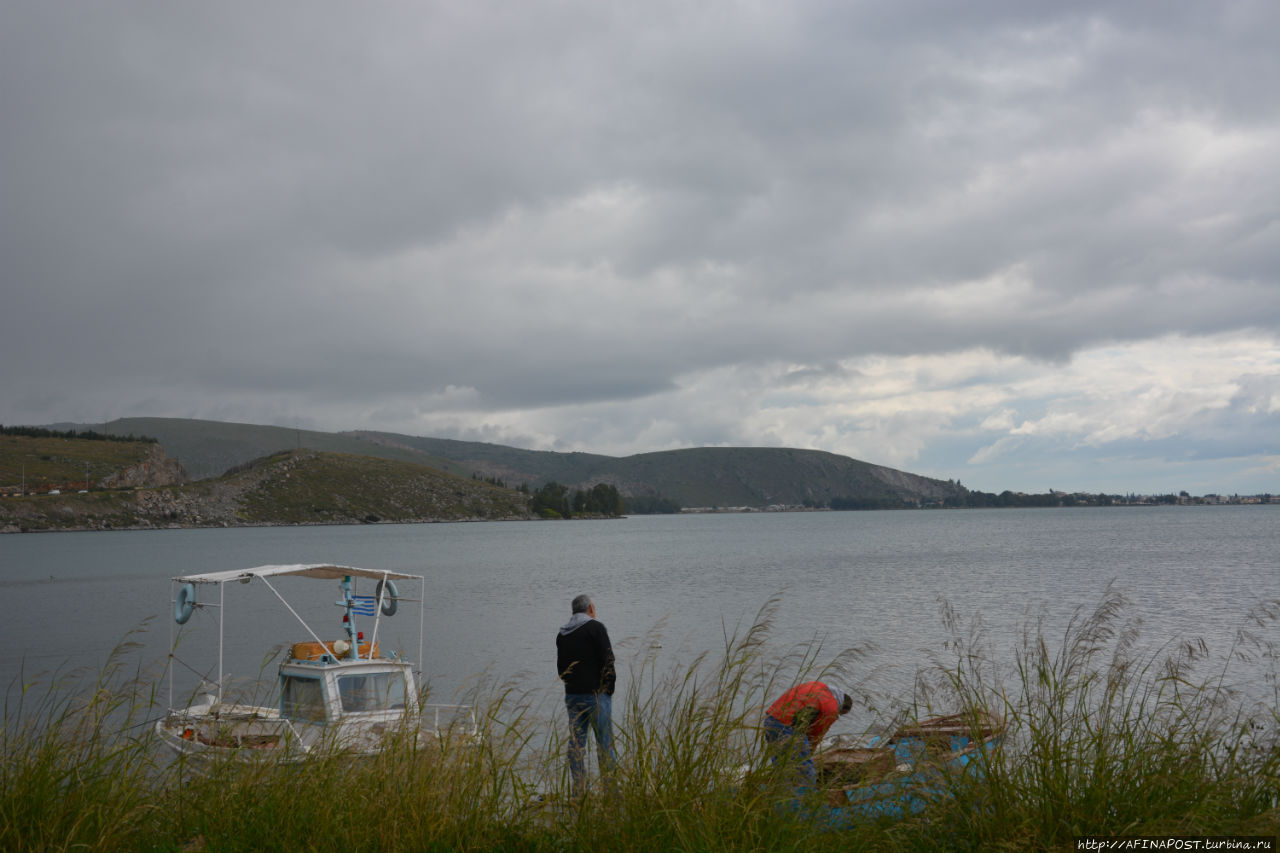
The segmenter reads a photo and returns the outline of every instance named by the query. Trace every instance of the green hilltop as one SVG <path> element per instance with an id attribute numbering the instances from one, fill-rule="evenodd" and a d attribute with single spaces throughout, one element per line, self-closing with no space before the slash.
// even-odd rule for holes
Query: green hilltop
<path id="1" fill-rule="evenodd" d="M 232 467 L 285 449 L 305 449 L 370 456 L 423 465 L 465 477 L 478 477 L 534 487 L 553 481 L 583 490 L 601 482 L 614 484 L 624 497 L 663 497 L 686 507 L 766 507 L 772 505 L 826 504 L 836 497 L 887 504 L 928 503 L 962 495 L 967 491 L 957 483 L 923 477 L 827 452 L 784 448 L 694 448 L 616 457 L 597 454 L 526 450 L 502 445 L 366 431 L 330 433 L 280 427 L 170 418 L 129 418 L 91 427 L 108 434 L 153 436 L 196 480 L 216 476 Z"/>
<path id="2" fill-rule="evenodd" d="M 119 472 L 144 464 L 158 449 L 158 445 L 145 441 L 108 441 L 59 437 L 46 435 L 36 436 L 0 434 L 0 490 L 20 491 L 25 486 L 30 491 L 47 492 L 52 489 L 72 491 L 88 488 L 90 483 L 101 483 Z"/>
<path id="3" fill-rule="evenodd" d="M 273 426 L 172 418 L 125 418 L 102 424 L 57 424 L 55 428 L 89 428 L 105 434 L 149 436 L 158 440 L 169 457 L 176 459 L 193 480 L 215 477 L 236 466 L 283 450 L 304 449 L 372 456 L 430 466 L 451 473 L 467 476 L 471 473 L 443 458 L 436 458 L 413 448 L 399 448 L 388 445 L 371 452 L 370 442 L 353 433 L 333 433 Z"/>

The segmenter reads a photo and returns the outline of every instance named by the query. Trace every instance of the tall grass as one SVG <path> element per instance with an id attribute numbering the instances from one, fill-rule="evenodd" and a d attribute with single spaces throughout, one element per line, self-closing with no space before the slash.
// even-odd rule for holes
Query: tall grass
<path id="1" fill-rule="evenodd" d="M 105 667 L 85 691 L 41 690 L 38 682 L 19 681 L 6 696 L 0 745 L 0 850 L 134 849 L 140 841 L 140 830 L 148 823 L 155 766 L 152 752 L 138 736 L 155 699 L 153 679 L 126 668 L 127 657 L 141 645 L 127 638 L 111 654 Z M 55 684 L 79 682 L 80 673 L 66 673 L 64 678 L 55 678 Z"/>
<path id="2" fill-rule="evenodd" d="M 1043 616 L 1024 628 L 1010 677 L 1001 677 L 978 623 L 966 633 L 955 613 L 943 606 L 943 619 L 953 633 L 947 651 L 918 686 L 917 696 L 969 708 L 987 707 L 1008 721 L 1008 733 L 1000 751 L 983 768 L 981 784 L 958 784 L 953 798 L 911 830 L 909 848 L 1066 849 L 1080 835 L 1275 835 L 1280 829 L 1280 754 L 1275 737 L 1278 723 L 1274 690 L 1275 646 L 1266 636 L 1276 628 L 1277 602 L 1264 602 L 1247 614 L 1231 648 L 1216 658 L 1202 639 L 1171 641 L 1153 649 L 1142 642 L 1140 622 L 1128 618 L 1129 602 L 1111 586 L 1092 610 L 1077 610 L 1059 636 L 1049 634 Z"/>
<path id="3" fill-rule="evenodd" d="M 420 743 L 407 733 L 375 757 L 358 760 L 328 755 L 292 765 L 263 762 L 197 767 L 161 754 L 148 722 L 160 715 L 150 683 L 125 665 L 127 643 L 85 694 L 37 693 L 18 686 L 7 704 L 0 743 L 0 850 L 1065 850 L 1081 834 L 1274 834 L 1279 831 L 1280 753 L 1270 735 L 1277 729 L 1274 697 L 1239 690 L 1245 675 L 1264 685 L 1274 675 L 1268 640 L 1278 609 L 1270 604 L 1250 613 L 1232 648 L 1215 658 L 1201 641 L 1146 646 L 1121 594 L 1107 589 L 1098 605 L 1052 633 L 1043 619 L 1028 621 L 1016 650 L 998 655 L 978 622 L 965 623 L 944 605 L 942 615 L 951 637 L 920 673 L 913 695 L 898 698 L 895 711 L 882 710 L 881 724 L 935 712 L 989 712 L 1008 721 L 1002 748 L 981 757 L 979 772 L 942 777 L 943 795 L 919 815 L 831 821 L 824 798 L 797 799 L 789 769 L 761 760 L 760 708 L 798 678 L 830 677 L 847 687 L 866 682 L 873 656 L 847 649 L 828 659 L 818 642 L 778 651 L 769 644 L 775 601 L 743 632 L 726 631 L 721 649 L 709 650 L 687 664 L 663 666 L 653 651 L 634 657 L 625 701 L 614 709 L 620 764 L 608 779 L 594 778 L 591 792 L 576 802 L 568 795 L 564 711 L 510 685 L 474 687 L 470 699 L 481 712 L 482 737 Z M 895 708 L 885 697 L 863 693 L 863 707 Z"/>

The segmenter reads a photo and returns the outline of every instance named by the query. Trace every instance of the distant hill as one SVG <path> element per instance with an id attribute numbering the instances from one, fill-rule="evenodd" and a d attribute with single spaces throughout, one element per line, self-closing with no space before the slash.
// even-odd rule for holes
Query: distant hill
<path id="1" fill-rule="evenodd" d="M 623 494 L 658 494 L 676 499 L 686 506 L 738 506 L 799 505 L 807 501 L 824 506 L 837 497 L 871 500 L 938 501 L 964 492 L 958 484 L 924 477 L 821 451 L 784 448 L 695 448 L 637 455 L 618 459 L 603 467 L 593 478 L 613 480 Z"/>
<path id="2" fill-rule="evenodd" d="M 106 434 L 147 436 L 157 439 L 171 458 L 176 458 L 194 480 L 215 477 L 238 465 L 284 450 L 304 448 L 328 452 L 366 455 L 426 465 L 458 475 L 470 476 L 471 472 L 444 458 L 434 458 L 422 451 L 388 446 L 375 447 L 355 433 L 332 433 L 271 426 L 175 418 L 125 418 L 102 424 L 58 424 L 56 428 L 90 428 Z"/>
<path id="3" fill-rule="evenodd" d="M 495 477 L 513 485 L 525 482 L 531 485 L 554 481 L 569 485 L 592 484 L 594 472 L 619 460 L 615 457 L 579 452 L 568 453 L 527 450 L 496 444 L 411 436 L 382 432 L 360 431 L 344 434 L 358 438 L 380 448 L 412 450 L 431 458 L 446 460 L 463 470 L 486 477 Z"/>
<path id="4" fill-rule="evenodd" d="M 616 457 L 585 453 L 562 453 L 523 450 L 499 445 L 368 432 L 354 433 L 382 446 L 415 449 L 434 457 L 452 460 L 465 469 L 509 482 L 541 483 L 552 480 L 580 488 L 603 482 L 615 484 L 623 495 L 662 495 L 688 506 L 737 506 L 760 507 L 776 504 L 798 505 L 807 500 L 825 505 L 834 497 L 893 500 L 940 500 L 965 492 L 958 484 L 927 478 L 821 451 L 784 448 L 694 448 Z"/>
<path id="5" fill-rule="evenodd" d="M 137 529 L 178 527 L 229 527 L 233 526 L 530 519 L 528 496 L 515 491 L 419 465 L 363 455 L 325 453 L 311 450 L 289 450 L 247 463 L 221 477 L 181 485 L 110 489 L 0 499 L 0 532 L 79 529 Z"/>
<path id="6" fill-rule="evenodd" d="M 157 438 L 170 456 L 178 458 L 193 478 L 215 476 L 235 465 L 282 450 L 302 448 L 372 456 L 424 465 L 466 477 L 494 477 L 513 487 L 524 482 L 534 487 L 553 480 L 579 490 L 603 481 L 617 486 L 623 496 L 663 496 L 688 507 L 763 507 L 773 504 L 797 505 L 809 501 L 824 506 L 835 497 L 867 501 L 927 503 L 963 495 L 967 491 L 957 483 L 928 478 L 826 452 L 784 448 L 695 448 L 617 457 L 593 454 L 525 450 L 501 445 L 366 431 L 331 433 L 267 426 L 166 418 L 128 418 L 100 425 L 83 425 L 105 433 L 144 435 Z"/>
<path id="7" fill-rule="evenodd" d="M 166 456 L 160 444 L 139 440 L 130 441 L 0 434 L 0 494 L 18 494 L 22 492 L 75 491 L 83 489 L 165 485 L 185 482 L 188 478 L 180 466 Z"/>

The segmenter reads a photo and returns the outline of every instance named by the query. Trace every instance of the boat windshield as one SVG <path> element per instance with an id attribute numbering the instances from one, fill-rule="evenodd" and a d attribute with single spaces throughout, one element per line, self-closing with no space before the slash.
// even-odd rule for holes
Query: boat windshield
<path id="1" fill-rule="evenodd" d="M 286 675 L 282 679 L 281 716 L 287 719 L 311 722 L 324 722 L 326 715 L 321 679 L 316 678 Z"/>
<path id="2" fill-rule="evenodd" d="M 342 706 L 344 712 L 363 712 L 404 709 L 406 701 L 406 684 L 403 672 L 377 672 L 338 676 L 338 685 Z"/>

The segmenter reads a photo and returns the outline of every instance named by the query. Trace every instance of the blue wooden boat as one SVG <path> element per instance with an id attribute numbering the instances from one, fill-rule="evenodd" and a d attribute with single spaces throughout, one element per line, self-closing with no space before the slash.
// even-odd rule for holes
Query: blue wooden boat
<path id="1" fill-rule="evenodd" d="M 876 738 L 864 746 L 827 749 L 815 755 L 822 785 L 829 792 L 830 820 L 836 826 L 876 817 L 902 817 L 923 811 L 928 805 L 948 796 L 958 776 L 979 776 L 983 771 L 987 756 L 999 745 L 1004 733 L 1005 723 L 986 711 L 932 717 L 899 727 L 888 738 Z"/>

